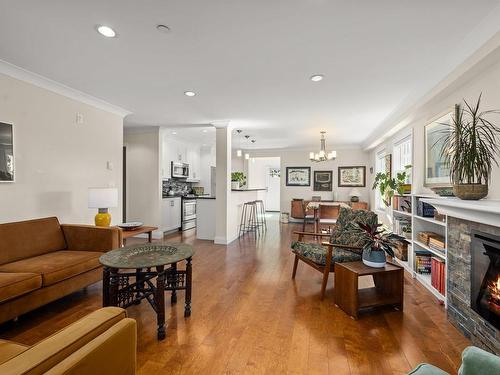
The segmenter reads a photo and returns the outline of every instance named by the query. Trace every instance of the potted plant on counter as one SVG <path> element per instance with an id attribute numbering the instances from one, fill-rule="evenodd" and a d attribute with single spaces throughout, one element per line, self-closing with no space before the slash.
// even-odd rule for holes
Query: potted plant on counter
<path id="1" fill-rule="evenodd" d="M 492 166 L 499 165 L 497 159 L 499 155 L 500 128 L 487 119 L 488 115 L 500 113 L 496 110 L 480 111 L 482 93 L 473 107 L 464 99 L 465 107 L 455 105 L 455 115 L 448 131 L 443 136 L 444 140 L 441 150 L 441 156 L 449 166 L 454 195 L 461 199 L 468 200 L 478 200 L 488 196 L 488 184 L 491 178 Z"/>
<path id="2" fill-rule="evenodd" d="M 404 241 L 404 238 L 382 228 L 382 224 L 377 224 L 369 225 L 358 222 L 356 223 L 358 227 L 357 231 L 362 239 L 364 244 L 363 248 L 362 259 L 363 263 L 369 267 L 380 268 L 384 267 L 386 263 L 386 253 L 392 257 L 395 257 L 394 248 L 397 247 L 398 242 Z"/>
<path id="3" fill-rule="evenodd" d="M 232 172 L 231 175 L 231 189 L 239 189 L 246 185 L 246 177 L 243 172 Z"/>

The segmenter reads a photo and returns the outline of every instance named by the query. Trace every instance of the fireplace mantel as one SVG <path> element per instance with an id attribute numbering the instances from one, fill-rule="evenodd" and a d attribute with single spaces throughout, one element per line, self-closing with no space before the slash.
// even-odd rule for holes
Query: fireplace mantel
<path id="1" fill-rule="evenodd" d="M 435 207 L 438 212 L 448 216 L 493 226 L 500 227 L 500 201 L 496 200 L 488 200 L 488 199 L 476 201 L 461 200 L 457 198 L 423 198 L 420 200 Z"/>

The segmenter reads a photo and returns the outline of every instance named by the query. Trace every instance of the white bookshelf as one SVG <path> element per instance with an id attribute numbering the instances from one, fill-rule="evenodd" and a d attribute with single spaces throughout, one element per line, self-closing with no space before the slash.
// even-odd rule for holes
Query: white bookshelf
<path id="1" fill-rule="evenodd" d="M 447 235 L 447 216 L 442 222 L 431 217 L 418 216 L 417 209 L 418 200 L 422 198 L 438 198 L 434 196 L 415 194 L 409 194 L 398 197 L 411 200 L 411 212 L 402 211 L 400 207 L 393 207 L 392 212 L 393 231 L 396 226 L 396 220 L 405 220 L 411 222 L 411 239 L 405 239 L 409 243 L 408 250 L 408 260 L 404 261 L 394 258 L 396 263 L 400 265 L 408 272 L 437 298 L 446 304 L 446 295 L 448 267 L 446 246 L 443 252 L 431 248 L 418 240 L 418 233 L 422 231 L 430 231 L 442 235 L 446 241 Z M 425 252 L 437 257 L 445 261 L 445 295 L 441 294 L 438 290 L 433 287 L 431 281 L 431 274 L 422 274 L 417 272 L 416 265 L 416 252 Z"/>

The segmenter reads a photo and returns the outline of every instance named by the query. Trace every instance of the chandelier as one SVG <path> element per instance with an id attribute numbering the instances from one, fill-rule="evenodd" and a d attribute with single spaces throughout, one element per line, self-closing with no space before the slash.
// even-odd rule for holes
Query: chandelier
<path id="1" fill-rule="evenodd" d="M 320 143 L 320 150 L 318 153 L 310 152 L 309 157 L 310 160 L 316 162 L 321 162 L 325 161 L 334 160 L 336 159 L 336 151 L 331 151 L 327 153 L 326 150 L 325 131 L 321 131 L 320 134 L 321 134 Z"/>

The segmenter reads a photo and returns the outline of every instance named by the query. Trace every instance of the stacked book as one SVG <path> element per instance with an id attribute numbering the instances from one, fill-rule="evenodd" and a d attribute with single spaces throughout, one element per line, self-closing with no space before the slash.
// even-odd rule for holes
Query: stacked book
<path id="1" fill-rule="evenodd" d="M 435 250 L 443 254 L 445 254 L 445 240 L 443 236 L 438 235 L 434 235 L 429 237 L 428 247 L 429 246 L 432 250 Z"/>
<path id="2" fill-rule="evenodd" d="M 428 231 L 420 231 L 422 232 L 418 232 L 417 237 L 418 241 L 419 241 L 424 244 L 427 245 L 429 244 L 429 239 L 433 236 L 439 236 L 436 233 Z"/>
<path id="3" fill-rule="evenodd" d="M 443 295 L 445 294 L 445 262 L 437 257 L 432 257 L 431 264 L 431 284 L 437 291 Z"/>
<path id="4" fill-rule="evenodd" d="M 431 255 L 427 253 L 417 252 L 416 253 L 416 272 L 420 274 L 430 274 L 431 272 L 431 259 L 432 259 Z"/>

